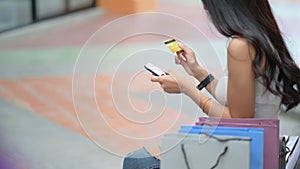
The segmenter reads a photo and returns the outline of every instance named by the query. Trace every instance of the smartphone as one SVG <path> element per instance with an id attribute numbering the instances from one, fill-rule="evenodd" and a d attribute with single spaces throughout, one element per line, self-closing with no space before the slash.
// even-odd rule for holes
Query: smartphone
<path id="1" fill-rule="evenodd" d="M 151 63 L 146 63 L 148 64 L 144 65 L 144 68 L 153 74 L 153 75 L 158 76 L 162 76 L 167 75 L 167 73 L 163 71 L 162 70 Z"/>

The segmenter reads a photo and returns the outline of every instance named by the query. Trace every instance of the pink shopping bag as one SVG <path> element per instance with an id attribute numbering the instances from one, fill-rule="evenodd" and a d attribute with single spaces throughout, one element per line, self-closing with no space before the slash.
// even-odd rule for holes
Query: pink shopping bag
<path id="1" fill-rule="evenodd" d="M 202 126 L 206 125 L 211 126 L 216 126 L 237 127 L 258 128 L 264 128 L 264 169 L 275 169 L 279 168 L 279 120 L 277 119 L 242 119 L 238 118 L 230 119 L 221 118 L 223 119 L 217 118 L 211 118 L 201 117 L 197 123 L 195 124 Z"/>

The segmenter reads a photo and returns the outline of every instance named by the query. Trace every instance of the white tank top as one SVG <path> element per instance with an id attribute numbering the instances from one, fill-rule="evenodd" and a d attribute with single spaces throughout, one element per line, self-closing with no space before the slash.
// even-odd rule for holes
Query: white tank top
<path id="1" fill-rule="evenodd" d="M 277 119 L 280 112 L 279 106 L 280 107 L 281 98 L 272 94 L 269 90 L 265 91 L 265 87 L 261 84 L 259 79 L 257 79 L 256 82 L 256 91 L 255 104 L 255 108 L 254 117 L 257 118 L 264 118 Z M 225 76 L 219 80 L 215 90 L 215 96 L 218 101 L 222 104 L 228 106 L 227 97 L 228 76 Z M 242 93 L 241 96 L 242 98 Z"/>
<path id="2" fill-rule="evenodd" d="M 255 108 L 254 117 L 257 118 L 273 118 L 277 119 L 279 115 L 280 111 L 280 107 L 281 99 L 280 97 L 276 96 L 266 89 L 264 85 L 261 83 L 261 79 L 259 78 L 257 79 L 256 80 L 256 87 Z M 227 70 L 225 70 L 225 76 L 219 80 L 215 90 L 215 94 L 216 100 L 217 100 L 222 104 L 226 106 L 228 106 L 227 98 L 228 74 Z M 230 43 L 231 39 L 228 41 L 228 45 Z M 242 93 L 241 96 L 242 98 Z"/>

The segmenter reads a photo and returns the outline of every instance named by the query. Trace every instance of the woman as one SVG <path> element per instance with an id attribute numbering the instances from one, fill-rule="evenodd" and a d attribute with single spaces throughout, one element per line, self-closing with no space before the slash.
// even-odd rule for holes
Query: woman
<path id="1" fill-rule="evenodd" d="M 193 99 L 202 109 L 206 113 L 210 116 L 230 118 L 277 118 L 280 105 L 284 105 L 287 111 L 297 106 L 300 101 L 300 71 L 290 55 L 271 10 L 268 0 L 202 0 L 204 7 L 217 30 L 223 35 L 231 39 L 227 49 L 228 75 L 228 83 L 226 78 L 222 78 L 220 82 L 212 76 L 198 64 L 193 51 L 184 45 L 180 45 L 183 51 L 177 53 L 176 63 L 182 65 L 189 74 L 195 77 L 198 81 L 203 83 L 204 78 L 209 83 L 206 88 L 217 100 L 226 104 L 224 105 L 214 102 L 200 91 L 181 80 L 172 76 L 152 77 L 152 82 L 159 82 L 164 90 L 169 93 L 184 93 Z M 228 93 L 223 91 L 228 89 Z M 223 96 L 227 93 L 227 96 Z"/>
<path id="2" fill-rule="evenodd" d="M 286 111 L 290 110 L 298 105 L 300 101 L 300 71 L 290 55 L 271 10 L 268 0 L 202 0 L 204 7 L 217 30 L 223 35 L 231 39 L 227 49 L 227 58 L 228 78 L 223 78 L 218 81 L 197 63 L 194 52 L 190 49 L 183 45 L 180 45 L 183 51 L 177 53 L 176 63 L 182 65 L 186 71 L 200 82 L 199 89 L 183 80 L 172 75 L 157 77 L 153 76 L 151 80 L 154 82 L 159 82 L 164 90 L 169 93 L 184 93 L 190 97 L 199 105 L 202 110 L 210 116 L 229 118 L 278 118 L 278 114 L 280 105 L 284 106 Z M 124 169 L 129 168 L 158 168 L 159 161 L 153 157 L 138 159 L 127 157 L 124 162 Z M 200 92 L 204 86 L 220 103 L 215 102 Z M 143 154 L 147 154 L 146 150 L 143 149 Z M 129 156 L 134 156 L 134 152 Z"/>

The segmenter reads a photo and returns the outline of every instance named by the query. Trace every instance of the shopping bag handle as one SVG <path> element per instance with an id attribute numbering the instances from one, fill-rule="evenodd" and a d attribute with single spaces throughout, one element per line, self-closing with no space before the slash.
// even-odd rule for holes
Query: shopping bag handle
<path id="1" fill-rule="evenodd" d="M 211 169 L 215 169 L 219 164 L 222 157 L 226 154 L 228 150 L 228 146 L 227 145 L 224 149 L 224 150 L 218 157 L 216 162 L 211 168 Z M 185 149 L 184 144 L 181 144 L 181 148 L 184 158 L 184 159 L 187 169 L 191 169 L 189 165 L 189 164 L 186 153 Z"/>
<path id="2" fill-rule="evenodd" d="M 205 133 L 198 133 L 201 134 L 208 136 L 210 138 L 212 138 L 220 142 L 239 141 L 250 141 L 253 139 L 249 138 L 237 138 L 233 137 L 233 138 L 222 139 L 217 137 L 204 132 Z M 224 149 L 224 151 L 219 155 L 215 164 L 210 168 L 212 169 L 216 168 L 219 164 L 222 157 L 226 154 L 228 150 L 228 146 L 227 145 Z M 187 168 L 187 169 L 191 169 L 189 165 L 188 159 L 187 156 L 185 149 L 184 144 L 181 144 L 181 150 L 183 154 L 185 163 Z"/>
<path id="3" fill-rule="evenodd" d="M 220 142 L 225 143 L 223 142 L 236 141 L 252 141 L 252 138 L 238 138 L 234 137 L 225 139 L 222 139 L 220 138 L 205 132 L 201 133 L 202 132 L 198 133 L 201 135 L 201 134 L 205 135 L 210 138 L 212 138 Z"/>

